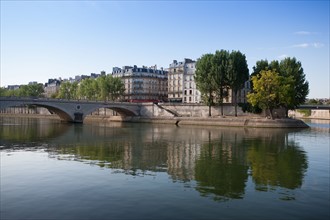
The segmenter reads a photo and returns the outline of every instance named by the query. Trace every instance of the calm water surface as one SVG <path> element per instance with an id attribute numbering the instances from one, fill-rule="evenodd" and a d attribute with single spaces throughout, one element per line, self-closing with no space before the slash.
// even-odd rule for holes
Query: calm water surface
<path id="1" fill-rule="evenodd" d="M 330 219 L 329 160 L 330 130 L 329 121 L 308 121 L 312 128 L 302 130 L 290 129 L 259 129 L 229 128 L 164 125 L 117 123 L 64 124 L 56 120 L 0 117 L 1 174 L 0 203 L 0 219 Z"/>

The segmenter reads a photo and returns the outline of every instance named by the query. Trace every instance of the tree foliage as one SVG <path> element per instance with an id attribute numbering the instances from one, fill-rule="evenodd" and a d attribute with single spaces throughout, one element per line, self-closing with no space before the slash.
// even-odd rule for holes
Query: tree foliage
<path id="1" fill-rule="evenodd" d="M 274 118 L 273 113 L 273 109 L 282 106 L 288 105 L 288 103 L 292 102 L 291 98 L 290 93 L 292 93 L 292 89 L 291 85 L 293 81 L 293 77 L 284 77 L 279 75 L 279 73 L 274 70 L 262 70 L 259 75 L 252 76 L 252 81 L 254 85 L 254 90 L 247 95 L 248 100 L 253 106 L 257 106 L 261 108 L 269 111 L 271 118 Z"/>
<path id="2" fill-rule="evenodd" d="M 249 76 L 249 72 L 245 55 L 238 51 L 234 51 L 230 52 L 225 50 L 218 50 L 213 54 L 207 54 L 198 59 L 196 65 L 195 79 L 196 85 L 202 95 L 204 102 L 208 104 L 209 108 L 209 114 L 211 117 L 211 105 L 218 103 L 221 107 L 221 113 L 223 116 L 223 99 L 229 95 L 227 91 L 231 88 L 234 96 L 233 99 L 235 102 L 236 117 L 237 115 L 237 104 L 236 100 L 238 91 L 244 87 L 244 83 L 248 80 Z"/>
<path id="3" fill-rule="evenodd" d="M 253 67 L 253 73 L 250 75 L 253 76 L 260 77 L 262 71 L 269 70 L 276 71 L 281 77 L 281 85 L 286 85 L 281 89 L 283 89 L 282 96 L 284 93 L 285 97 L 281 97 L 281 102 L 275 107 L 281 107 L 285 108 L 287 117 L 289 109 L 294 109 L 301 104 L 304 104 L 307 96 L 309 92 L 309 83 L 306 81 L 304 72 L 301 63 L 294 58 L 287 57 L 283 60 L 279 62 L 279 61 L 275 60 L 270 63 L 266 60 L 257 61 L 256 66 Z M 254 81 L 252 79 L 252 91 L 255 91 Z"/>
<path id="4" fill-rule="evenodd" d="M 229 60 L 230 66 L 229 64 L 228 79 L 228 83 L 230 87 L 232 90 L 233 95 L 233 99 L 235 106 L 235 116 L 237 116 L 237 95 L 238 91 L 244 88 L 244 84 L 249 78 L 249 71 L 245 55 L 243 54 L 239 51 L 232 51 L 230 54 Z"/>
<path id="5" fill-rule="evenodd" d="M 217 50 L 214 55 L 213 57 L 212 64 L 213 73 L 212 74 L 214 75 L 215 91 L 217 101 L 221 107 L 221 115 L 223 115 L 223 99 L 228 96 L 227 89 L 228 91 L 228 85 L 229 59 L 230 55 L 228 51 L 224 50 L 220 50 L 220 51 Z"/>
<path id="6" fill-rule="evenodd" d="M 292 77 L 292 81 L 290 85 L 292 88 L 292 93 L 288 94 L 290 97 L 291 102 L 284 106 L 288 109 L 294 109 L 301 104 L 305 104 L 306 98 L 309 92 L 309 83 L 306 81 L 304 72 L 302 67 L 301 62 L 297 61 L 296 58 L 292 58 L 288 57 L 280 62 L 279 67 L 279 71 L 281 76 L 286 77 Z"/>
<path id="7" fill-rule="evenodd" d="M 72 99 L 76 99 L 101 100 L 105 101 L 109 100 L 113 101 L 118 99 L 121 95 L 122 96 L 125 90 L 125 86 L 119 78 L 115 78 L 110 75 L 103 75 L 95 79 L 88 78 L 83 80 L 78 84 L 77 82 L 71 83 L 67 81 L 62 83 L 60 87 L 58 98 Z"/>
<path id="8" fill-rule="evenodd" d="M 207 104 L 209 107 L 209 116 L 211 116 L 211 107 L 214 103 L 214 99 L 213 98 L 214 92 L 216 89 L 215 78 L 213 72 L 213 60 L 214 55 L 212 54 L 206 54 L 197 60 L 196 66 L 195 79 L 196 85 L 200 92 L 201 92 L 202 98 Z"/>
<path id="9" fill-rule="evenodd" d="M 30 97 L 42 97 L 44 92 L 43 84 L 39 83 L 33 83 L 35 84 L 23 85 L 18 88 L 19 89 L 12 90 L 1 88 L 0 93 L 1 96 L 11 96 Z"/>

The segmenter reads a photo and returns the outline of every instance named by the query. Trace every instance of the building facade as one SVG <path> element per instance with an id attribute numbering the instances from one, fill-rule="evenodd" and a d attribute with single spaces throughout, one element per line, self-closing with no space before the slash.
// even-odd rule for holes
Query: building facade
<path id="1" fill-rule="evenodd" d="M 135 102 L 157 102 L 162 101 L 166 102 L 168 94 L 167 93 L 168 88 L 167 83 L 168 78 L 167 77 L 168 72 L 162 69 L 158 70 L 156 65 L 148 68 L 147 66 L 137 67 L 135 64 L 133 67 L 129 66 L 125 66 L 121 68 L 115 67 L 113 68 L 112 75 L 114 77 L 120 77 L 125 86 L 124 101 Z"/>
<path id="2" fill-rule="evenodd" d="M 201 103 L 201 95 L 200 91 L 196 87 L 194 79 L 194 75 L 196 70 L 196 61 L 191 60 L 186 58 L 183 62 L 178 62 L 175 60 L 169 65 L 168 72 L 168 98 L 170 102 L 189 103 Z"/>
<path id="3" fill-rule="evenodd" d="M 58 92 L 60 88 L 61 82 L 60 80 L 56 79 L 49 79 L 47 83 L 45 83 L 44 89 L 44 93 L 45 97 L 50 98 L 53 96 L 51 95 L 56 95 Z"/>

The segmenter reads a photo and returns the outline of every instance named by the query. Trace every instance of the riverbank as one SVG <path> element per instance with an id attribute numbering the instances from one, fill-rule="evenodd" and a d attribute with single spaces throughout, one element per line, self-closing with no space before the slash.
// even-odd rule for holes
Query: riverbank
<path id="1" fill-rule="evenodd" d="M 225 127 L 249 127 L 272 128 L 306 128 L 310 127 L 301 120 L 289 118 L 281 119 L 271 119 L 259 117 L 254 117 L 242 116 L 236 117 L 232 116 L 218 117 L 131 117 L 111 116 L 91 115 L 86 117 L 84 121 L 87 122 L 97 121 L 100 122 L 116 122 L 139 123 L 146 123 L 167 124 L 171 124 L 179 126 L 192 125 L 218 126 Z M 61 119 L 56 115 L 51 115 L 29 114 L 0 114 L 0 116 L 6 117 L 21 117 L 40 118 Z"/>
<path id="2" fill-rule="evenodd" d="M 191 125 L 219 126 L 224 127 L 248 127 L 271 128 L 306 128 L 310 127 L 301 120 L 286 118 L 288 119 L 273 119 L 275 120 L 263 118 L 239 117 L 228 116 L 230 117 L 204 118 L 181 117 L 167 118 L 138 118 L 136 117 L 129 120 L 129 122 L 148 123 L 157 123 L 174 124 L 178 126 Z"/>

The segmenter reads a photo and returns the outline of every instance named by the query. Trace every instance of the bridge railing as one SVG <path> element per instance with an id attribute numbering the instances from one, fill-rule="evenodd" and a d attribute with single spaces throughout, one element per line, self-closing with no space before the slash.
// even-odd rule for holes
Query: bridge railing
<path id="1" fill-rule="evenodd" d="M 34 97 L 26 97 L 8 96 L 0 96 L 0 102 L 1 100 L 6 101 L 32 101 L 51 102 L 65 102 L 69 103 L 70 102 L 89 103 L 108 104 L 117 104 L 115 103 L 122 104 L 126 104 L 137 105 L 137 103 L 133 103 L 122 101 L 111 101 L 97 100 L 79 99 L 64 99 L 52 98 Z"/>

